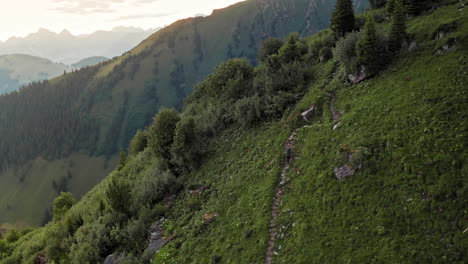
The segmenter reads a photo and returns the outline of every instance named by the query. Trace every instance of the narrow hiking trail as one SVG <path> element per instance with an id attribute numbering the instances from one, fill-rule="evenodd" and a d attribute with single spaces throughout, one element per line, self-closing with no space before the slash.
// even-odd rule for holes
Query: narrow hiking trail
<path id="1" fill-rule="evenodd" d="M 299 127 L 294 130 L 290 135 L 286 141 L 284 145 L 284 151 L 286 158 L 281 172 L 280 181 L 276 189 L 272 207 L 271 212 L 271 219 L 269 229 L 270 236 L 266 253 L 265 264 L 272 264 L 274 254 L 275 255 L 279 254 L 274 250 L 276 238 L 278 231 L 277 220 L 279 213 L 279 209 L 288 179 L 287 177 L 287 173 L 294 158 L 292 151 L 297 139 L 297 134 L 299 129 L 304 127 Z M 333 91 L 330 96 L 331 96 L 330 104 L 330 108 L 332 115 L 333 121 L 337 121 L 341 117 L 341 113 L 338 112 L 335 105 L 336 97 L 335 93 Z M 322 89 L 324 92 L 331 83 L 336 75 L 336 67 L 326 85 Z"/>

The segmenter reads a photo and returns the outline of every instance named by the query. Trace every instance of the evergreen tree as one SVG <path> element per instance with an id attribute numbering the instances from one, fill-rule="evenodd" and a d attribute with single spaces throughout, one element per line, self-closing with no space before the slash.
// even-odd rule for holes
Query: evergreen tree
<path id="1" fill-rule="evenodd" d="M 395 6 L 396 0 L 388 0 L 386 5 L 386 9 L 389 14 L 392 15 L 395 9 Z"/>
<path id="2" fill-rule="evenodd" d="M 404 10 L 403 2 L 400 0 L 396 0 L 392 23 L 391 28 L 389 43 L 389 48 L 391 52 L 399 52 L 401 48 L 401 46 L 403 42 L 407 36 L 406 30 L 406 26 Z"/>
<path id="3" fill-rule="evenodd" d="M 353 8 L 352 0 L 337 0 L 337 2 L 331 18 L 331 27 L 337 39 L 343 37 L 345 34 L 354 30 L 355 20 Z"/>
<path id="4" fill-rule="evenodd" d="M 277 38 L 269 38 L 263 42 L 260 48 L 257 56 L 260 62 L 265 62 L 268 57 L 274 54 L 277 54 L 279 50 L 283 45 L 283 41 Z"/>
<path id="5" fill-rule="evenodd" d="M 122 213 L 127 214 L 129 210 L 131 198 L 131 189 L 128 183 L 122 178 L 113 177 L 108 186 L 106 193 L 106 197 L 109 204 L 115 211 Z"/>
<path id="6" fill-rule="evenodd" d="M 369 0 L 370 6 L 372 9 L 376 9 L 380 8 L 385 7 L 385 5 L 387 1 L 388 0 Z"/>
<path id="7" fill-rule="evenodd" d="M 365 66 L 367 72 L 372 74 L 378 71 L 379 65 L 379 57 L 377 45 L 377 39 L 374 21 L 372 17 L 368 16 L 367 20 L 362 33 L 361 34 L 361 38 L 357 46 L 357 52 L 359 64 Z"/>
<path id="8" fill-rule="evenodd" d="M 201 152 L 200 143 L 197 136 L 196 131 L 195 122 L 193 118 L 187 118 L 189 119 L 182 120 L 178 123 L 175 130 L 174 141 L 171 148 L 172 158 L 173 163 L 177 165 L 177 169 L 181 172 L 193 169 L 197 167 Z"/>
<path id="9" fill-rule="evenodd" d="M 297 33 L 291 33 L 287 39 L 285 44 L 279 49 L 279 54 L 283 62 L 288 63 L 297 60 L 301 55 L 299 48 L 299 34 Z"/>
<path id="10" fill-rule="evenodd" d="M 167 161 L 171 159 L 170 151 L 173 141 L 174 133 L 176 126 L 180 119 L 178 113 L 173 109 L 163 109 L 156 115 L 152 124 L 149 129 L 148 134 L 148 144 L 149 146 L 157 156 L 162 158 Z"/>

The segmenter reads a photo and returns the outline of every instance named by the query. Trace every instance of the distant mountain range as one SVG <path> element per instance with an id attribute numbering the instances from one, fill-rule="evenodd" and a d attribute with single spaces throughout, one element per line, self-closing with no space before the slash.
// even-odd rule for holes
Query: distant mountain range
<path id="1" fill-rule="evenodd" d="M 13 37 L 4 42 L 0 42 L 0 55 L 11 54 L 25 54 L 49 59 L 54 62 L 70 65 L 78 62 L 86 58 L 97 56 L 103 56 L 108 58 L 112 58 L 118 56 L 134 47 L 159 29 L 154 29 L 144 30 L 139 28 L 127 27 L 118 27 L 108 31 L 97 31 L 91 34 L 74 36 L 67 29 L 60 33 L 56 33 L 46 29 L 40 29 L 35 33 L 33 33 L 23 38 Z"/>
<path id="2" fill-rule="evenodd" d="M 105 57 L 91 57 L 83 59 L 76 63 L 70 66 L 60 63 L 56 63 L 48 59 L 24 54 L 11 54 L 9 55 L 0 55 L 0 95 L 17 90 L 22 86 L 37 81 L 47 80 L 63 74 L 65 72 L 69 72 L 83 67 L 95 65 L 109 59 Z"/>

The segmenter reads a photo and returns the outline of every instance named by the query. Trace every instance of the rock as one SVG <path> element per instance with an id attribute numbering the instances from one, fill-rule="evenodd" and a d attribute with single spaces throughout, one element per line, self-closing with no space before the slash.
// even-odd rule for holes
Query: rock
<path id="1" fill-rule="evenodd" d="M 416 41 L 412 41 L 409 45 L 408 47 L 408 51 L 412 52 L 413 51 L 418 47 L 418 45 Z"/>
<path id="2" fill-rule="evenodd" d="M 114 264 L 121 260 L 125 258 L 125 254 L 123 253 L 115 253 L 106 257 L 104 264 Z"/>
<path id="3" fill-rule="evenodd" d="M 341 124 L 341 122 L 339 122 L 333 126 L 333 130 L 336 130 Z"/>
<path id="4" fill-rule="evenodd" d="M 169 236 L 165 236 L 166 231 L 162 228 L 162 226 L 165 220 L 166 219 L 162 218 L 154 223 L 152 226 L 150 231 L 150 235 L 148 241 L 148 246 L 145 251 L 146 252 L 156 253 L 158 251 L 170 241 L 175 237 L 170 235 Z"/>
<path id="5" fill-rule="evenodd" d="M 437 50 L 435 54 L 440 56 L 445 54 L 451 51 L 453 51 L 457 49 L 457 40 L 453 38 L 449 38 L 446 43 L 441 46 L 443 47 L 441 47 Z"/>
<path id="6" fill-rule="evenodd" d="M 439 31 L 435 33 L 435 40 L 439 40 L 445 37 L 446 33 L 443 31 Z"/>
<path id="7" fill-rule="evenodd" d="M 366 70 L 364 66 L 361 66 L 359 73 L 357 75 L 349 74 L 348 73 L 348 77 L 349 81 L 353 84 L 356 84 L 360 82 L 361 82 L 366 79 L 367 75 Z"/>
<path id="8" fill-rule="evenodd" d="M 341 180 L 347 177 L 353 176 L 355 173 L 357 171 L 348 165 L 345 165 L 341 167 L 337 167 L 334 169 L 335 177 L 339 180 Z"/>
<path id="9" fill-rule="evenodd" d="M 302 118 L 306 121 L 309 121 L 312 117 L 313 116 L 315 111 L 316 111 L 316 107 L 314 104 L 311 108 L 306 111 L 305 111 L 302 113 L 301 114 Z"/>
<path id="10" fill-rule="evenodd" d="M 37 255 L 36 256 L 34 262 L 34 264 L 47 264 L 48 262 L 47 258 L 41 253 Z"/>
<path id="11" fill-rule="evenodd" d="M 207 213 L 202 216 L 203 220 L 207 223 L 210 223 L 214 221 L 219 215 L 220 214 L 214 213 Z"/>

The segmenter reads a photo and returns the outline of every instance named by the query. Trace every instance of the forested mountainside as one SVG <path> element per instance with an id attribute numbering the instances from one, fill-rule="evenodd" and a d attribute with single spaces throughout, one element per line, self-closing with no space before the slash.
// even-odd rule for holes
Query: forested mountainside
<path id="1" fill-rule="evenodd" d="M 132 140 L 127 153 L 122 153 L 113 172 L 78 202 L 68 193 L 63 193 L 53 202 L 53 218 L 45 227 L 8 232 L 0 243 L 0 263 L 330 263 L 467 263 L 467 249 L 467 135 L 468 27 L 467 1 L 380 1 L 363 15 L 354 16 L 347 0 L 340 0 L 332 19 L 332 28 L 304 38 L 292 33 L 286 40 L 267 39 L 258 53 L 259 65 L 253 66 L 248 59 L 232 59 L 223 63 L 195 87 L 195 91 L 186 101 L 183 111 L 164 109 L 157 114 L 148 128 L 137 133 Z"/>
<path id="2" fill-rule="evenodd" d="M 88 178 L 102 179 L 108 171 L 106 164 L 115 165 L 111 162 L 102 162 L 102 158 L 114 157 L 121 149 L 126 149 L 130 140 L 138 129 L 142 129 L 150 123 L 153 116 L 163 106 L 181 110 L 184 98 L 192 92 L 193 85 L 200 81 L 220 63 L 229 58 L 246 57 L 251 64 L 256 64 L 256 51 L 261 42 L 270 37 L 285 37 L 291 32 L 299 32 L 301 36 L 309 35 L 327 27 L 335 1 L 315 0 L 248 0 L 224 9 L 216 10 L 211 16 L 185 19 L 159 31 L 122 56 L 93 67 L 87 67 L 48 81 L 30 84 L 19 92 L 0 97 L 0 169 L 0 186 L 4 186 L 6 194 L 0 197 L 0 222 L 24 220 L 32 224 L 39 224 L 45 218 L 37 215 L 48 215 L 47 207 L 50 203 L 53 195 L 62 190 L 70 191 L 79 197 L 86 188 L 96 183 Z M 29 201 L 24 200 L 22 192 L 31 192 L 45 194 Z M 355 1 L 356 11 L 364 9 L 368 1 Z M 74 169 L 92 167 L 85 177 Z M 69 172 L 74 175 L 75 185 L 67 184 Z M 78 190 L 74 187 L 77 182 L 83 187 Z M 77 154 L 85 159 L 73 159 Z M 44 171 L 50 171 L 49 175 L 44 176 Z"/>
<path id="3" fill-rule="evenodd" d="M 76 68 L 80 68 L 88 66 L 92 66 L 108 60 L 109 60 L 108 58 L 101 56 L 94 56 L 86 58 L 85 58 L 71 65 Z"/>

